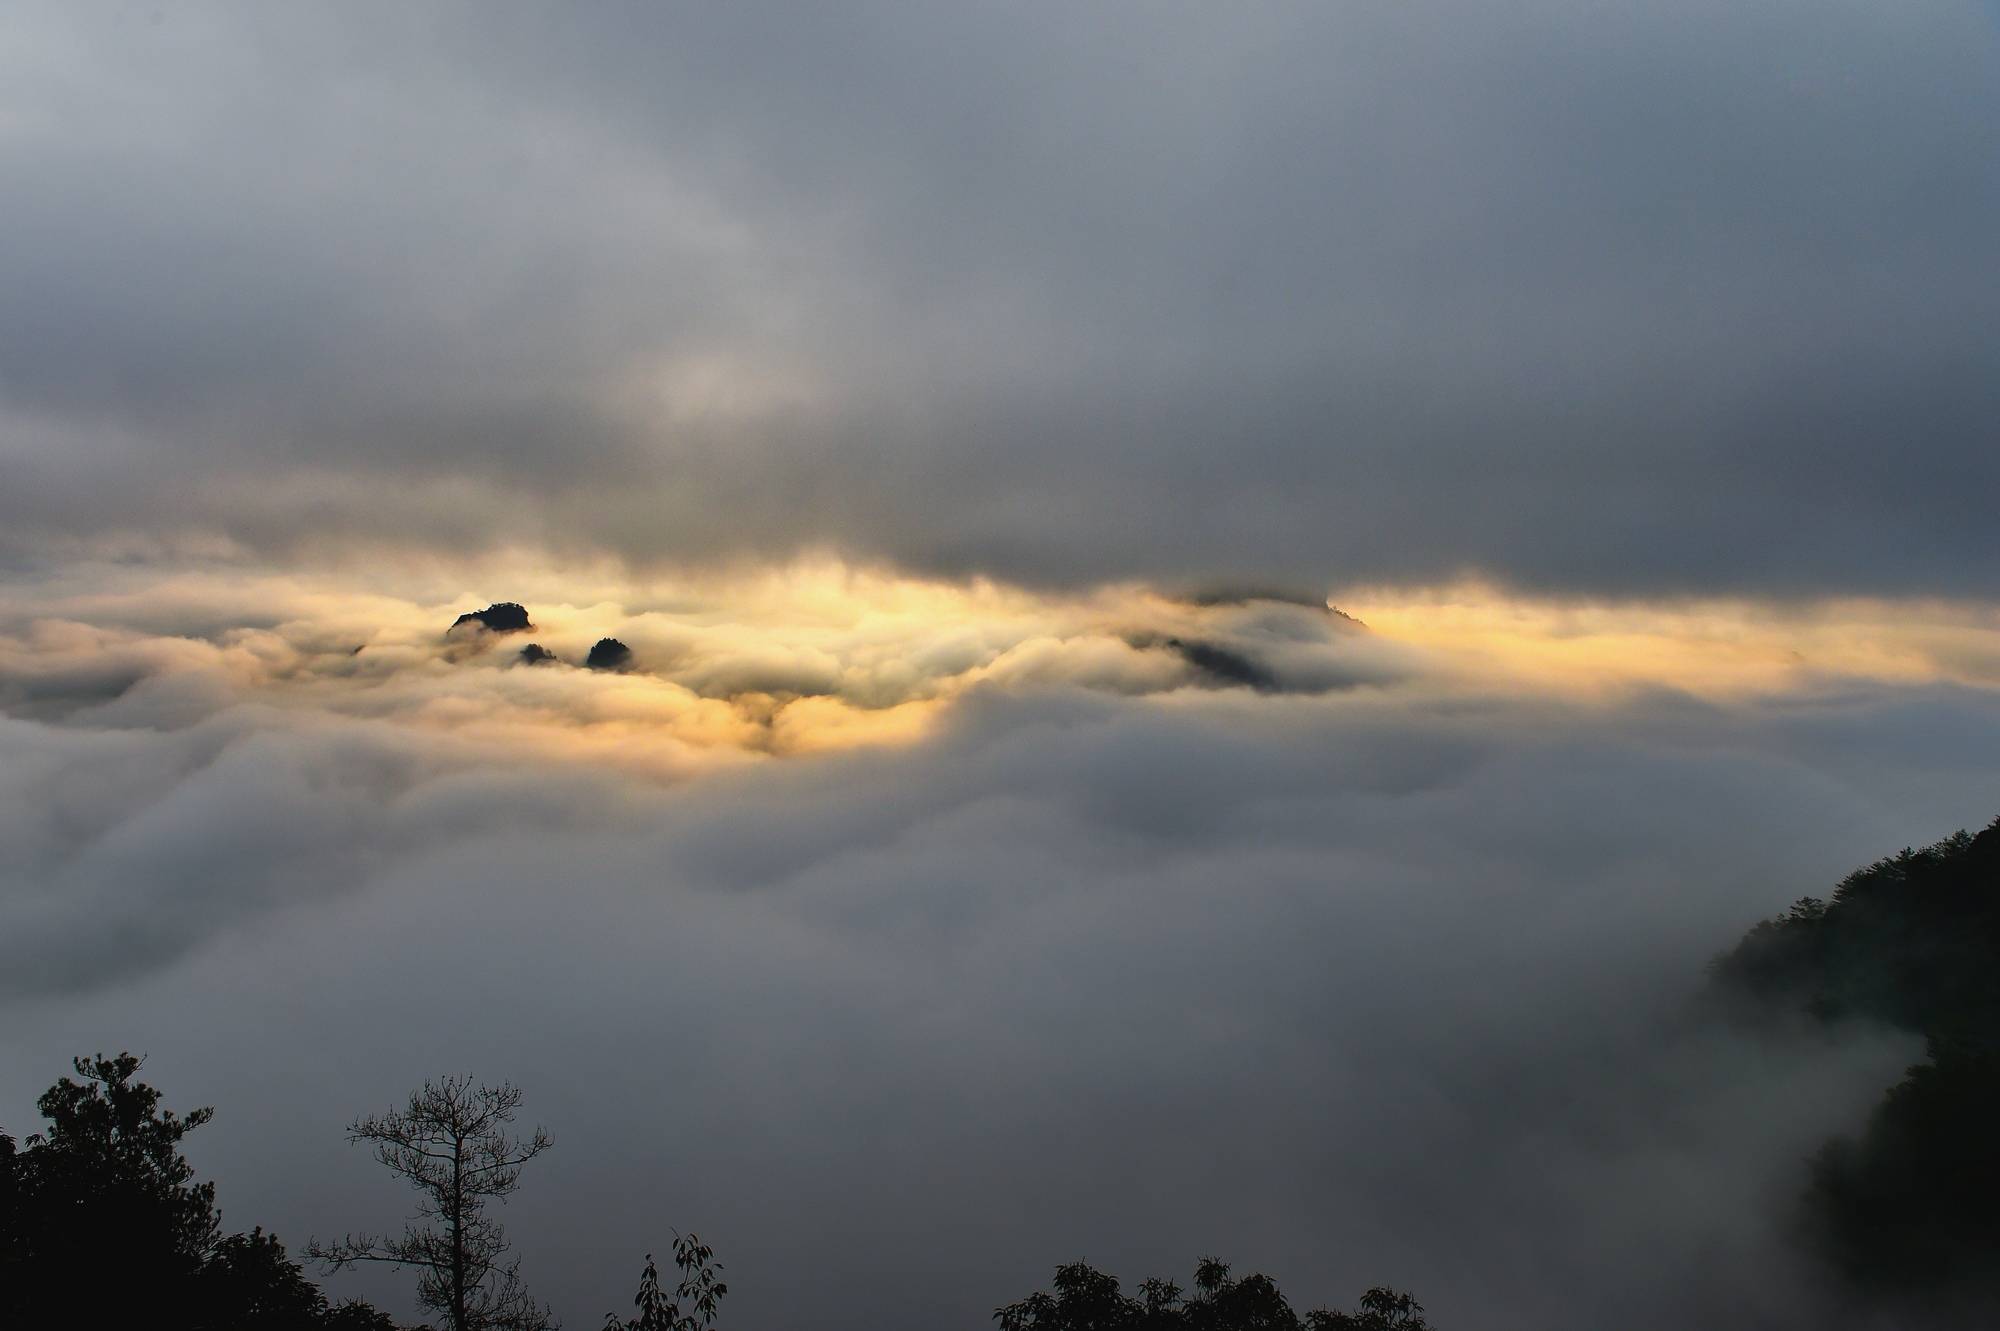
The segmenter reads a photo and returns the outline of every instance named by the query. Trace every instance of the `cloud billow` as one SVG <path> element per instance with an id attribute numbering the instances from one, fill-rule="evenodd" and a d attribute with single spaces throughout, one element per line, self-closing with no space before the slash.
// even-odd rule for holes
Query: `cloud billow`
<path id="1" fill-rule="evenodd" d="M 696 1222 L 725 1247 L 746 1319 L 837 1328 L 968 1326 L 1078 1252 L 1129 1276 L 1223 1246 L 1316 1301 L 1377 1279 L 1415 1286 L 1440 1317 L 1471 1326 L 1676 1328 L 1753 1314 L 1772 1326 L 1841 1326 L 1842 1310 L 1782 1244 L 1784 1205 L 1807 1149 L 1859 1117 L 1914 1049 L 1865 1029 L 1791 1049 L 1688 1033 L 1681 1017 L 1705 959 L 1747 923 L 1918 829 L 1978 820 L 1988 803 L 1969 781 L 2000 733 L 1988 694 L 1882 690 L 1809 706 L 1710 707 L 1647 695 L 1617 706 L 1196 690 L 1172 702 L 1033 684 L 976 692 L 928 740 L 655 782 L 389 721 L 238 706 L 188 726 L 9 720 L 0 731 L 5 800 L 3 1109 L 14 1117 L 66 1051 L 116 1036 L 150 1052 L 160 1080 L 227 1107 L 239 1131 L 205 1148 L 228 1198 L 292 1236 L 375 1199 L 340 1145 L 341 1123 L 447 1063 L 517 1079 L 560 1147 L 508 1216 L 537 1287 L 571 1321 L 594 1316 L 659 1225 Z M 1897 752 L 1923 713 L 1954 741 Z M 566 671 L 592 686 L 630 687 L 630 678 Z"/>
<path id="2" fill-rule="evenodd" d="M 0 1121 L 13 1122 L 71 1051 L 119 1042 L 150 1051 L 160 1079 L 232 1115 L 205 1161 L 234 1205 L 294 1237 L 397 1199 L 342 1152 L 343 1123 L 447 1065 L 519 1081 L 560 1146 L 508 1215 L 536 1288 L 571 1322 L 597 1316 L 662 1224 L 695 1224 L 723 1246 L 746 1320 L 843 1328 L 971 1326 L 1079 1253 L 1133 1278 L 1223 1248 L 1313 1303 L 1382 1279 L 1415 1288 L 1453 1326 L 1677 1329 L 1753 1316 L 1768 1326 L 1841 1327 L 1849 1311 L 1784 1243 L 1785 1208 L 1809 1148 L 1854 1123 L 1915 1051 L 1902 1036 L 1858 1028 L 1792 1047 L 1700 1032 L 1685 1019 L 1705 961 L 1750 922 L 1900 842 L 1991 819 L 1996 709 L 1990 624 L 1865 624 L 1881 675 L 1806 673 L 1586 691 L 1500 659 L 1411 650 L 1314 605 L 1228 595 L 1181 601 L 1130 588 L 1073 599 L 805 570 L 705 590 L 635 587 L 579 606 L 538 595 L 525 568 L 483 595 L 342 593 L 295 576 L 250 581 L 121 565 L 0 592 Z M 496 593 L 514 595 L 566 664 L 518 669 L 519 637 L 446 629 Z M 1630 641 L 1645 609 L 1559 615 L 1555 642 Z M 1291 683 L 1277 690 L 1191 661 L 1167 642 L 1212 644 Z M 587 645 L 614 628 L 638 659 L 625 673 L 576 668 Z M 1756 616 L 1712 626 L 1690 611 L 1681 631 L 1735 641 Z M 1852 634 L 1837 620 L 1796 641 L 1829 654 Z M 1533 622 L 1522 607 L 1497 607 L 1508 634 Z"/>

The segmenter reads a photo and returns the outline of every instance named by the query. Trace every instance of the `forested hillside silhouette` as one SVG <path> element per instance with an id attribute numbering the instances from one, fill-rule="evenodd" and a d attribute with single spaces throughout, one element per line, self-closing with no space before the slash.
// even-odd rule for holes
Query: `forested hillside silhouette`
<path id="1" fill-rule="evenodd" d="M 1884 1097 L 1857 1136 L 1829 1141 L 1813 1158 L 1799 1223 L 1805 1239 L 1846 1277 L 1866 1288 L 2000 1303 L 2000 1069 L 2000 819 L 1975 836 L 1962 831 L 1923 849 L 1908 849 L 1848 874 L 1829 899 L 1803 898 L 1784 916 L 1758 924 L 1710 968 L 1714 990 L 1739 1018 L 1830 1023 L 1848 1019 L 1880 1021 L 1924 1035 L 1928 1053 Z"/>

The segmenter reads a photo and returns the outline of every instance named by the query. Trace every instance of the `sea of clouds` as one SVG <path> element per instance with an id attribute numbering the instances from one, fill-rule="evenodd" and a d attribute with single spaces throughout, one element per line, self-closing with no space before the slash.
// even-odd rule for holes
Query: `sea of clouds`
<path id="1" fill-rule="evenodd" d="M 1371 1282 L 1412 1286 L 1450 1328 L 1833 1324 L 1834 1297 L 1782 1241 L 1803 1158 L 1827 1133 L 1852 1128 L 1916 1047 L 1891 1031 L 1771 1044 L 1709 1030 L 1689 1013 L 1704 961 L 1752 922 L 1879 854 L 1993 817 L 2000 696 L 1956 679 L 1823 678 L 1780 692 L 1716 697 L 1654 683 L 1591 694 L 1477 674 L 1310 603 L 1108 589 L 1066 598 L 823 569 L 531 610 L 533 633 L 445 632 L 477 599 L 337 592 L 328 580 L 124 568 L 12 582 L 0 638 L 0 1124 L 26 1130 L 33 1096 L 79 1051 L 139 1049 L 172 1103 L 221 1108 L 193 1149 L 234 1225 L 271 1225 L 286 1239 L 400 1222 L 409 1200 L 341 1135 L 344 1123 L 444 1071 L 515 1080 L 558 1143 L 507 1210 L 530 1280 L 575 1325 L 624 1305 L 641 1256 L 691 1226 L 720 1247 L 743 1324 L 970 1328 L 1077 1256 L 1125 1275 L 1182 1274 L 1205 1252 L 1270 1271 L 1303 1303 L 1344 1302 Z M 518 664 L 518 645 L 537 634 L 569 661 L 607 631 L 635 646 L 630 673 Z M 386 1276 L 334 1280 L 400 1308 L 404 1285 Z"/>

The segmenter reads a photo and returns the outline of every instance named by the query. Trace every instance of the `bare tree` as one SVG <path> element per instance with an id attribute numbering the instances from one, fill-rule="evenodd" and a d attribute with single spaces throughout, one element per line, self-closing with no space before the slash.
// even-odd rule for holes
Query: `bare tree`
<path id="1" fill-rule="evenodd" d="M 524 1165 L 553 1144 L 542 1128 L 523 1140 L 507 1132 L 523 1097 L 512 1085 L 475 1086 L 469 1077 L 448 1077 L 413 1091 L 405 1108 L 356 1120 L 349 1128 L 349 1142 L 370 1144 L 381 1164 L 408 1181 L 420 1196 L 416 1215 L 400 1237 L 351 1234 L 331 1244 L 314 1240 L 305 1251 L 335 1271 L 359 1262 L 382 1262 L 419 1271 L 418 1303 L 443 1317 L 447 1331 L 541 1331 L 554 1325 L 547 1309 L 530 1298 L 518 1275 L 518 1261 L 503 1261 L 510 1246 L 501 1225 L 486 1214 L 487 1203 L 514 1192 Z"/>

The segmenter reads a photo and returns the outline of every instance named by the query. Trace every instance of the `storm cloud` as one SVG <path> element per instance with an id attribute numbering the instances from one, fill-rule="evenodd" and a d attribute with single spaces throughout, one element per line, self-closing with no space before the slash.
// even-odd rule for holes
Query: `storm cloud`
<path id="1" fill-rule="evenodd" d="M 347 6 L 314 14 L 252 5 L 24 7 L 0 56 L 0 186 L 11 200 L 0 275 L 15 314 L 0 332 L 0 521 L 16 564 L 105 552 L 238 548 L 294 557 L 356 540 L 463 551 L 512 546 L 679 566 L 808 552 L 1041 583 L 1438 581 L 1471 570 L 1519 585 L 1617 592 L 1993 591 L 1998 335 L 2000 46 L 1990 8 L 1967 0 L 1809 5 L 1761 1 L 1671 6 L 1458 4 L 985 6 Z"/>

